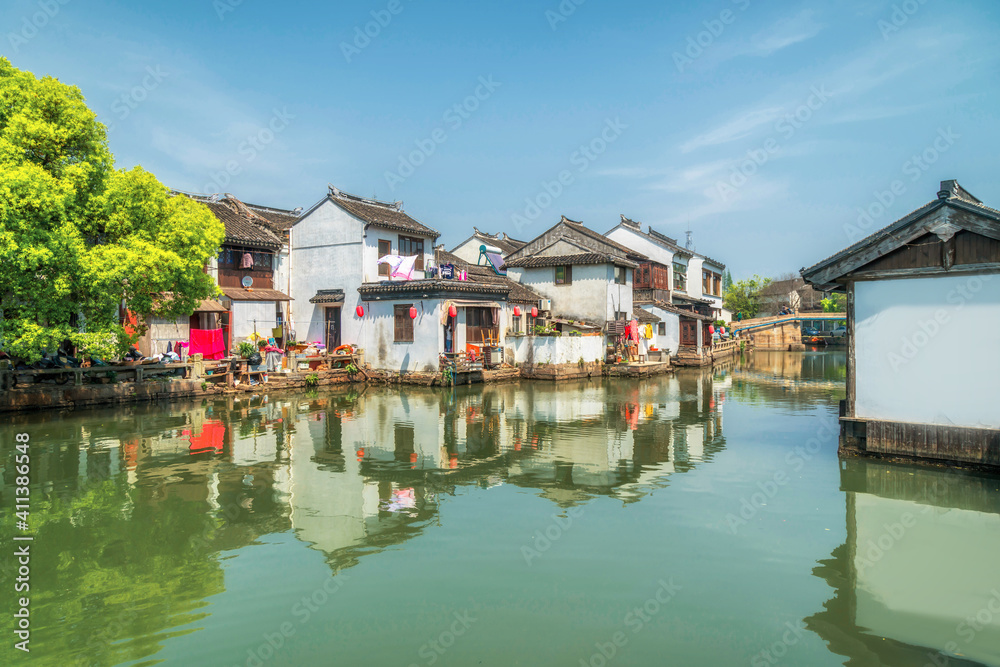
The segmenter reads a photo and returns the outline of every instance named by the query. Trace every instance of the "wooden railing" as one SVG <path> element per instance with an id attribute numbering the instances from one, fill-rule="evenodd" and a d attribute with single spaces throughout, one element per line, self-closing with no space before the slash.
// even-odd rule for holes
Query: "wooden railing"
<path id="1" fill-rule="evenodd" d="M 450 369 L 454 372 L 459 373 L 464 373 L 483 370 L 483 356 L 471 357 L 463 352 L 461 353 L 442 353 L 440 356 L 440 370 Z"/>
<path id="2" fill-rule="evenodd" d="M 68 384 L 71 379 L 75 386 L 82 386 L 84 377 L 103 376 L 114 373 L 116 381 L 121 381 L 120 374 L 131 375 L 133 381 L 140 382 L 168 372 L 182 371 L 182 377 L 189 377 L 191 373 L 192 363 L 174 363 L 172 364 L 139 364 L 115 366 L 92 366 L 84 368 L 36 369 L 19 370 L 15 369 L 8 369 L 0 370 L 0 390 L 6 390 L 14 386 L 16 378 L 30 377 L 32 385 L 43 379 L 50 378 L 63 381 L 59 384 Z"/>

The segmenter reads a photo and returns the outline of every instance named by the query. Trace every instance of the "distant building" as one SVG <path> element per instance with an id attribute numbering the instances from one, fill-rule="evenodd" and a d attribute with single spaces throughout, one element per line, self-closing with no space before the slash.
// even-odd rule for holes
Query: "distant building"
<path id="1" fill-rule="evenodd" d="M 1000 211 L 988 207 L 953 180 L 943 181 L 936 199 L 822 262 L 801 271 L 806 281 L 818 289 L 845 291 L 848 299 L 848 342 L 847 397 L 841 420 L 841 447 L 884 455 L 896 455 L 1000 466 L 1000 353 Z"/>
<path id="2" fill-rule="evenodd" d="M 632 315 L 632 271 L 647 257 L 563 216 L 557 224 L 505 257 L 505 267 L 510 278 L 534 290 L 551 302 L 551 308 L 538 308 L 549 311 L 548 316 L 565 319 L 582 320 L 601 329 L 609 322 L 628 320 Z"/>

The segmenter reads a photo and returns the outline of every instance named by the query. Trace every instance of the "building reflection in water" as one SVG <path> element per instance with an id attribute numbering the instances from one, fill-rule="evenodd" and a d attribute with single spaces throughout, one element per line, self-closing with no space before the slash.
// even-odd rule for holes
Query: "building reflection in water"
<path id="1" fill-rule="evenodd" d="M 1000 569 L 997 564 L 1000 553 L 1000 481 L 997 477 L 861 460 L 842 461 L 842 489 L 846 495 L 847 541 L 815 570 L 836 592 L 823 611 L 805 619 L 808 628 L 826 640 L 834 653 L 849 657 L 848 665 L 937 665 L 1000 664 Z"/>

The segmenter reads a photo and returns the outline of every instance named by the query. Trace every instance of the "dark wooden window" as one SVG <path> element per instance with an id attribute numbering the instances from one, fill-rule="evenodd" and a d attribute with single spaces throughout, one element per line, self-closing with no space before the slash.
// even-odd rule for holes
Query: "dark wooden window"
<path id="1" fill-rule="evenodd" d="M 494 323 L 494 309 L 485 307 L 466 307 L 466 339 L 468 344 L 482 344 L 487 341 L 496 341 L 498 337 L 499 326 Z"/>
<path id="2" fill-rule="evenodd" d="M 657 326 L 657 334 L 661 336 L 665 336 L 666 334 L 666 330 L 665 323 L 663 322 L 659 322 Z"/>
<path id="3" fill-rule="evenodd" d="M 615 266 L 615 284 L 627 284 L 627 268 L 619 266 Z M 647 268 L 648 271 L 648 265 Z"/>
<path id="4" fill-rule="evenodd" d="M 219 268 L 230 269 L 240 269 L 242 265 L 242 261 L 244 254 L 250 254 L 253 261 L 253 270 L 264 271 L 273 271 L 273 252 L 264 250 L 253 249 L 234 247 L 223 247 L 218 256 L 218 264 Z"/>
<path id="5" fill-rule="evenodd" d="M 409 343 L 414 341 L 414 332 L 413 321 L 410 317 L 410 309 L 412 304 L 394 305 L 394 342 L 405 342 Z"/>
<path id="6" fill-rule="evenodd" d="M 555 285 L 568 285 L 572 283 L 572 266 L 555 266 Z"/>
<path id="7" fill-rule="evenodd" d="M 703 271 L 703 286 L 702 288 L 703 294 L 711 294 L 711 273 L 708 271 Z"/>
<path id="8" fill-rule="evenodd" d="M 391 254 L 391 242 L 387 240 L 378 240 L 378 259 L 390 254 Z M 390 265 L 382 263 L 378 265 L 378 275 L 388 277 L 390 274 Z"/>
<path id="9" fill-rule="evenodd" d="M 424 240 L 419 238 L 409 237 L 400 235 L 398 238 L 399 248 L 399 255 L 404 256 L 411 256 L 416 255 L 417 257 L 414 268 L 417 270 L 424 270 Z"/>

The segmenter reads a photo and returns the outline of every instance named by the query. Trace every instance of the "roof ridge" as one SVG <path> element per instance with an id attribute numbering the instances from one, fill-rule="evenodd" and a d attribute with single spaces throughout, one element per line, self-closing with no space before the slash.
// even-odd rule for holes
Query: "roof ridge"
<path id="1" fill-rule="evenodd" d="M 372 198 L 367 198 L 352 194 L 341 190 L 332 184 L 328 184 L 330 196 L 339 199 L 357 201 L 369 205 L 381 207 L 398 212 L 402 212 L 402 201 L 386 202 Z"/>

